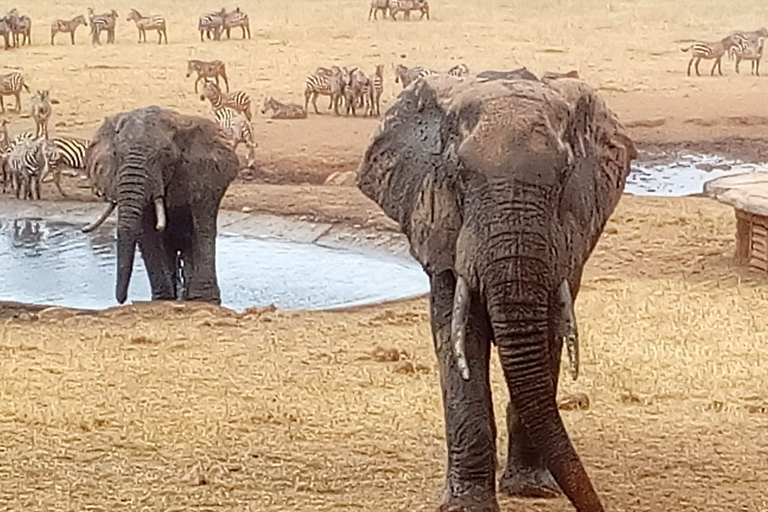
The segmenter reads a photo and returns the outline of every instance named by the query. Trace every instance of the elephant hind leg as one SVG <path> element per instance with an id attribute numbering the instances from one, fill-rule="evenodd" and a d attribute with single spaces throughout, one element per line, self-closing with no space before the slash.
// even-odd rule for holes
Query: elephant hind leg
<path id="1" fill-rule="evenodd" d="M 196 205 L 190 208 L 188 220 L 189 245 L 188 250 L 182 251 L 184 266 L 186 300 L 208 302 L 217 305 L 221 304 L 221 296 L 216 273 L 216 244 L 218 204 L 211 200 L 204 204 Z"/>

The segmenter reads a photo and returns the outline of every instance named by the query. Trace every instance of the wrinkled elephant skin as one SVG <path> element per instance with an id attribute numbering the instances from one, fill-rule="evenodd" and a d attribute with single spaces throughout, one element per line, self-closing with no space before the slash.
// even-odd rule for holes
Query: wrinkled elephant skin
<path id="1" fill-rule="evenodd" d="M 511 495 L 550 497 L 562 491 L 579 512 L 602 512 L 602 505 L 565 429 L 555 402 L 562 347 L 567 344 L 572 378 L 578 376 L 578 334 L 573 304 L 578 294 L 583 268 L 619 200 L 636 150 L 616 117 L 588 84 L 576 79 L 502 79 L 483 82 L 449 77 L 428 77 L 407 87 L 388 111 L 365 154 L 356 185 L 398 223 L 410 242 L 411 252 L 431 278 L 431 327 L 440 368 L 447 443 L 447 470 L 442 510 L 496 511 L 496 430 L 489 380 L 490 345 L 496 344 L 511 398 L 506 414 L 511 443 L 499 490 Z"/>
<path id="2" fill-rule="evenodd" d="M 216 123 L 202 118 L 183 115 L 173 111 L 152 106 L 106 118 L 86 154 L 86 167 L 94 189 L 110 203 L 109 211 L 83 231 L 91 231 L 107 218 L 112 209 L 117 209 L 117 274 L 116 297 L 119 303 L 126 301 L 136 247 L 140 249 L 150 282 L 153 300 L 196 300 L 220 304 L 221 300 L 216 273 L 215 249 L 218 211 L 225 192 L 236 176 L 238 164 L 237 157 Z"/>

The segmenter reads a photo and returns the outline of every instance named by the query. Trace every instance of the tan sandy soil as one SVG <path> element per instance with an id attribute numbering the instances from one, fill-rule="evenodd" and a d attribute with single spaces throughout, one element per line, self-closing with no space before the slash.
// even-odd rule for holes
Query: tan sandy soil
<path id="1" fill-rule="evenodd" d="M 426 299 L 333 313 L 234 312 L 196 305 L 134 305 L 91 315 L 6 306 L 0 312 L 0 510 L 297 510 L 434 511 L 441 483 L 445 451 L 438 376 L 432 351 Z M 386 65 L 385 105 L 391 105 L 399 87 L 392 82 L 394 65 L 401 62 L 445 70 L 461 60 L 474 71 L 528 66 L 534 72 L 575 70 L 601 90 L 640 145 L 679 143 L 760 161 L 767 158 L 768 111 L 762 78 L 733 73 L 733 61 L 723 61 L 724 77 L 685 77 L 688 56 L 678 49 L 692 38 L 718 39 L 731 29 L 757 29 L 766 10 L 755 3 L 734 10 L 717 1 L 522 1 L 433 2 L 433 21 L 420 23 L 366 22 L 366 0 L 267 2 L 241 2 L 240 7 L 252 15 L 252 41 L 199 42 L 196 17 L 221 6 L 201 1 L 95 2 L 97 13 L 115 7 L 120 14 L 117 44 L 92 48 L 82 27 L 74 49 L 60 36 L 55 47 L 48 46 L 48 25 L 53 18 L 83 14 L 87 5 L 70 0 L 37 0 L 19 8 L 33 17 L 33 47 L 3 53 L 3 67 L 22 70 L 33 89 L 48 88 L 56 100 L 53 131 L 90 137 L 105 116 L 151 103 L 210 116 L 185 77 L 187 58 L 226 60 L 233 88 L 249 91 L 259 109 L 265 95 L 302 103 L 303 79 L 316 65 Z M 563 413 L 572 437 L 609 511 L 768 511 L 768 481 L 764 475 L 768 451 L 768 349 L 765 278 L 732 266 L 734 224 L 732 210 L 705 199 L 657 199 L 624 197 L 588 265 L 577 307 L 582 336 L 583 370 L 577 383 L 563 378 L 560 394 L 587 393 L 591 409 Z M 377 120 L 313 115 L 305 121 L 269 121 L 259 111 L 255 124 L 260 145 L 256 179 L 233 184 L 223 206 L 391 230 L 394 224 L 354 188 L 321 186 L 330 173 L 355 169 Z M 168 16 L 170 45 L 136 44 L 136 29 L 124 19 L 131 6 Z M 517 502 L 504 500 L 502 510 L 572 511 L 566 500 Z M 507 395 L 494 357 L 493 379 L 499 422 Z M 66 178 L 69 199 L 93 200 L 80 179 Z M 374 356 L 377 347 L 401 351 L 402 362 L 380 362 Z M 31 120 L 9 112 L 12 133 L 31 128 Z M 61 198 L 51 186 L 44 187 L 45 199 Z M 507 443 L 500 432 L 500 454 Z M 327 97 L 317 102 L 324 113 Z"/>

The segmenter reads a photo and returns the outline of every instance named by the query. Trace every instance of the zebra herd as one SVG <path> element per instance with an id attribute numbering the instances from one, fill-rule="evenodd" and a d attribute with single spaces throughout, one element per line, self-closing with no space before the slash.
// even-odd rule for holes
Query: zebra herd
<path id="1" fill-rule="evenodd" d="M 242 38 L 251 38 L 249 19 L 248 15 L 237 6 L 234 11 L 228 12 L 223 8 L 219 11 L 205 14 L 199 18 L 198 27 L 201 42 L 204 42 L 204 35 L 210 40 L 220 41 L 222 33 L 226 33 L 228 39 L 230 39 L 231 29 L 239 27 L 242 29 Z"/>
<path id="2" fill-rule="evenodd" d="M 768 35 L 768 29 L 762 28 L 754 31 L 735 31 L 718 41 L 712 42 L 697 41 L 685 48 L 680 49 L 684 52 L 692 51 L 687 70 L 687 75 L 691 77 L 691 66 L 694 65 L 697 76 L 701 76 L 699 72 L 699 64 L 701 60 L 714 60 L 710 75 L 714 75 L 716 68 L 722 76 L 721 58 L 727 54 L 730 59 L 736 59 L 735 68 L 738 74 L 740 61 L 751 61 L 751 73 L 759 77 L 759 66 L 762 58 L 765 40 Z"/>

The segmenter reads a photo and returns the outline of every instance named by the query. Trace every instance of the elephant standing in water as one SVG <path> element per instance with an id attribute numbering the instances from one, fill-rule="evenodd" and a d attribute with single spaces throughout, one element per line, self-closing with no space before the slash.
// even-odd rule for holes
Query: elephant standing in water
<path id="1" fill-rule="evenodd" d="M 460 80 L 450 77 L 427 77 L 404 90 L 386 115 L 365 154 L 357 177 L 357 187 L 399 225 L 410 242 L 411 252 L 431 279 L 430 309 L 433 337 L 440 369 L 447 442 L 447 473 L 441 511 L 496 512 L 496 430 L 489 379 L 490 345 L 496 344 L 511 399 L 506 413 L 510 439 L 506 468 L 498 490 L 513 496 L 555 497 L 561 489 L 579 512 L 602 512 L 602 504 L 569 438 L 555 402 L 563 341 L 571 338 L 575 351 L 577 338 L 573 304 L 579 290 L 582 271 L 622 193 L 636 149 L 616 117 L 588 85 L 577 79 Z"/>
<path id="2" fill-rule="evenodd" d="M 227 188 L 237 175 L 238 163 L 237 157 L 226 137 L 215 122 L 152 106 L 108 117 L 98 131 L 86 155 L 87 170 L 97 195 L 104 196 L 109 202 L 108 208 L 100 218 L 82 230 L 88 233 L 104 222 L 116 207 L 118 212 L 117 231 L 117 273 L 116 298 L 119 303 L 125 302 L 133 266 L 136 244 L 140 249 L 150 281 L 153 300 L 196 300 L 220 304 L 221 300 L 216 273 L 215 250 L 218 210 Z"/>

